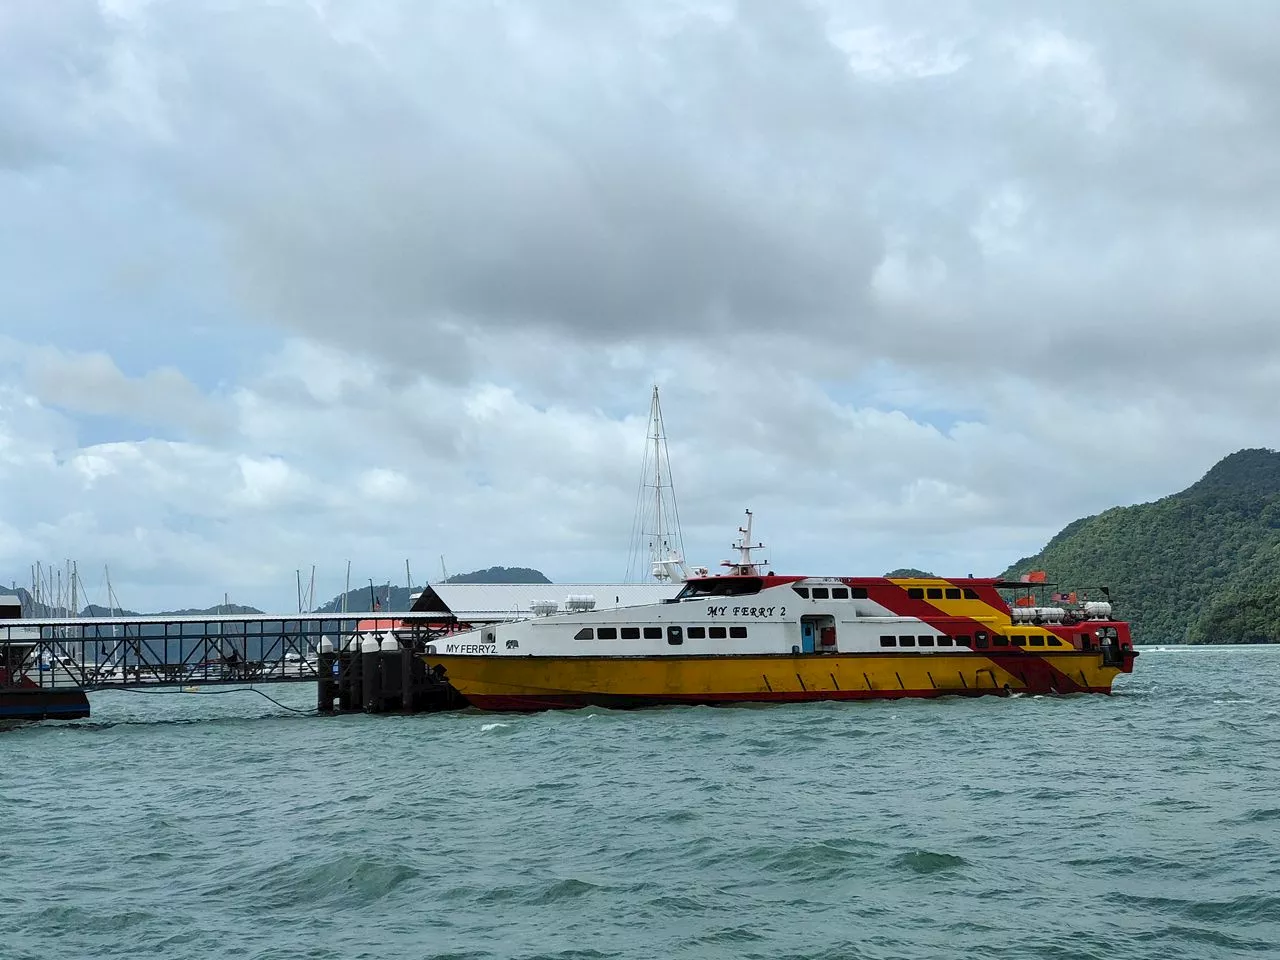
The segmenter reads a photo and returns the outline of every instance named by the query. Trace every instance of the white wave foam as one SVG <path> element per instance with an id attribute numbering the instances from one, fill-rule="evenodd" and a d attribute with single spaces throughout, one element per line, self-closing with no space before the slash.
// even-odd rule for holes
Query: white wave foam
<path id="1" fill-rule="evenodd" d="M 487 732 L 495 729 L 508 727 L 509 724 L 498 722 L 488 723 L 482 725 L 481 732 Z"/>

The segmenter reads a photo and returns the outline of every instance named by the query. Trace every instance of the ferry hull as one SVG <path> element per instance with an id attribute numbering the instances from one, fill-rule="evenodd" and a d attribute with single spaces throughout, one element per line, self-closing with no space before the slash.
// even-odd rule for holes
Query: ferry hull
<path id="1" fill-rule="evenodd" d="M 625 708 L 665 704 L 707 704 L 916 698 L 1022 693 L 1109 693 L 1121 665 L 1105 663 L 1097 652 L 1076 652 L 1036 655 L 1019 652 L 986 655 L 975 653 L 936 655 L 832 654 L 800 656 L 606 657 L 427 656 L 427 666 L 443 668 L 446 680 L 473 706 L 484 710 L 523 711 L 595 706 Z"/>

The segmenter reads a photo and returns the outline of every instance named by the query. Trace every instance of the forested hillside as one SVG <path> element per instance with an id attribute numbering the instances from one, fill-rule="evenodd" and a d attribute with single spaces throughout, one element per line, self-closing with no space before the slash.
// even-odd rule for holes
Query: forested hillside
<path id="1" fill-rule="evenodd" d="M 1046 569 L 1050 581 L 1071 589 L 1109 585 L 1119 615 L 1132 621 L 1138 642 L 1240 643 L 1245 642 L 1280 642 L 1280 452 L 1250 448 L 1224 458 L 1191 488 L 1152 503 L 1117 508 L 1071 523 L 1038 554 L 1015 562 L 1003 575 L 1014 578 L 1033 569 Z"/>

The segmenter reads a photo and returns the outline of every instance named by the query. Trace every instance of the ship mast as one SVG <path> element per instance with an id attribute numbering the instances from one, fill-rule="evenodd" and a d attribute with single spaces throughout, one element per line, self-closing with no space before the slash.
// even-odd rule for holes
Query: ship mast
<path id="1" fill-rule="evenodd" d="M 733 544 L 733 548 L 739 555 L 736 563 L 729 560 L 722 561 L 720 565 L 729 568 L 731 574 L 738 575 L 759 575 L 762 567 L 768 561 L 756 561 L 751 555 L 754 550 L 764 550 L 764 544 L 759 542 L 752 544 L 753 513 L 749 508 L 746 512 L 746 526 L 739 528 L 740 538 Z"/>
<path id="2" fill-rule="evenodd" d="M 656 385 L 652 389 L 646 448 L 632 534 L 632 545 L 626 578 L 629 583 L 641 578 L 644 546 L 647 545 L 649 575 L 660 582 L 683 581 L 688 577 L 684 562 L 682 535 L 674 491 L 658 389 Z"/>

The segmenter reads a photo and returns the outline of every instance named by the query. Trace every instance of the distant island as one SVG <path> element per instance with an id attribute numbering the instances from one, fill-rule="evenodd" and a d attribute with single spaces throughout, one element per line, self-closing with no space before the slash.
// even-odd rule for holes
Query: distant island
<path id="1" fill-rule="evenodd" d="M 493 566 L 486 569 L 448 577 L 443 583 L 449 584 L 501 583 L 506 584 L 548 584 L 552 582 L 541 572 L 533 568 Z"/>
<path id="2" fill-rule="evenodd" d="M 1153 503 L 1114 508 L 1069 524 L 1040 551 L 1011 565 L 1000 575 L 1013 579 L 1034 569 L 1046 570 L 1049 580 L 1068 589 L 1108 586 L 1118 615 L 1130 621 L 1138 643 L 1238 644 L 1280 642 L 1280 453 L 1267 449 L 1246 449 L 1223 458 L 1197 484 Z"/>

